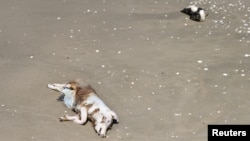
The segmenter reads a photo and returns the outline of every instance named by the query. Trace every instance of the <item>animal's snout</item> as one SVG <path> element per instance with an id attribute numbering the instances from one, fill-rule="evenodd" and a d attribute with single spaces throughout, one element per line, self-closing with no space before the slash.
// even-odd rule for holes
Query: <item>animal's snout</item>
<path id="1" fill-rule="evenodd" d="M 102 134 L 104 135 L 99 135 L 103 138 L 106 138 L 106 135 Z"/>
<path id="2" fill-rule="evenodd" d="M 106 134 L 104 133 L 100 133 L 100 132 L 97 134 L 103 138 L 107 137 L 106 136 Z"/>
<path id="3" fill-rule="evenodd" d="M 106 137 L 106 131 L 103 127 L 97 126 L 96 125 L 95 129 L 98 135 L 104 138 Z"/>

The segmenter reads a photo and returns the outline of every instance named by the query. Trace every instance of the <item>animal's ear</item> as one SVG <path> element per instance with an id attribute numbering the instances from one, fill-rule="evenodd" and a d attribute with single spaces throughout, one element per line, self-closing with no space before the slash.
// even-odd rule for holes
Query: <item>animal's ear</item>
<path id="1" fill-rule="evenodd" d="M 110 113 L 113 119 L 113 121 L 114 119 L 116 123 L 119 123 L 119 120 L 117 114 L 113 111 L 110 112 Z"/>
<path id="2" fill-rule="evenodd" d="M 58 98 L 57 101 L 64 101 L 65 94 L 62 93 Z"/>

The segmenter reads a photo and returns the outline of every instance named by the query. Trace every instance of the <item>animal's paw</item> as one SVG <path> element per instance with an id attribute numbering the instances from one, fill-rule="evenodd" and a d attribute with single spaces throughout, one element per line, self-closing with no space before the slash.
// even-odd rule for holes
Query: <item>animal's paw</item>
<path id="1" fill-rule="evenodd" d="M 65 116 L 63 116 L 59 118 L 60 123 L 61 122 L 69 120 L 67 119 L 67 115 Z"/>
<path id="2" fill-rule="evenodd" d="M 56 87 L 52 84 L 48 84 L 47 87 L 53 89 Z"/>

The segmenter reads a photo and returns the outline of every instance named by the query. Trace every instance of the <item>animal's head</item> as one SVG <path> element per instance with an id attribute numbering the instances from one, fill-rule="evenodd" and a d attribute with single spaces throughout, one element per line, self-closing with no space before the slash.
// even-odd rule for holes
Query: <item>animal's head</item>
<path id="1" fill-rule="evenodd" d="M 103 113 L 98 113 L 97 117 L 96 118 L 95 127 L 94 125 L 95 130 L 98 134 L 99 135 L 102 137 L 106 137 L 107 130 L 109 130 L 112 126 L 113 123 L 117 123 L 119 122 L 118 117 L 116 113 L 112 111 L 109 111 L 109 112 L 102 114 Z"/>
<path id="2" fill-rule="evenodd" d="M 75 95 L 79 89 L 80 87 L 79 88 L 79 83 L 75 81 L 70 81 L 70 82 L 66 84 L 63 88 L 62 93 L 66 96 L 71 96 L 69 95 L 74 96 L 75 96 Z"/>
<path id="3" fill-rule="evenodd" d="M 93 92 L 96 93 L 94 89 L 87 83 L 84 81 L 80 79 L 76 79 L 76 80 L 68 82 L 64 87 L 64 89 L 68 89 L 75 92 L 75 94 L 79 93 L 81 96 L 81 94 L 85 94 Z"/>

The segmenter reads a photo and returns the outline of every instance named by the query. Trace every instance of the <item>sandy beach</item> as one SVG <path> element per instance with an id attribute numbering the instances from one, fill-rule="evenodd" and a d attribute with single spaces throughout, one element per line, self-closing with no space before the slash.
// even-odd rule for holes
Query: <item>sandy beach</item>
<path id="1" fill-rule="evenodd" d="M 2 1 L 0 7 L 0 80 L 0 137 L 2 141 L 77 141 L 81 140 L 96 141 L 100 140 L 119 141 L 207 141 L 207 124 L 249 124 L 250 90 L 250 4 L 248 0 L 135 0 L 8 0 Z M 119 116 L 120 123 L 114 125 L 107 138 L 103 139 L 96 134 L 90 123 L 83 125 L 78 125 L 72 122 L 59 122 L 59 117 L 68 114 L 75 114 L 62 103 L 56 101 L 58 93 L 47 88 L 47 83 L 64 83 L 77 78 L 81 78 L 88 82 L 95 88 L 99 95 Z M 205 22 L 197 22 L 190 20 L 188 16 L 179 11 L 191 3 L 209 10 L 209 15 Z"/>

